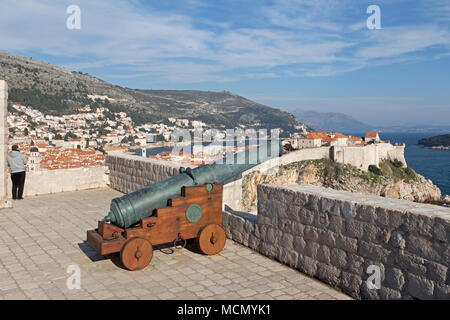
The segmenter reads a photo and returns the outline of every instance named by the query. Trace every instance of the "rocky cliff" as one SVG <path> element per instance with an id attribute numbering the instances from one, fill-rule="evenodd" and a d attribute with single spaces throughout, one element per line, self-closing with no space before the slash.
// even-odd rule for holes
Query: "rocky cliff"
<path id="1" fill-rule="evenodd" d="M 440 189 L 432 183 L 432 181 L 414 172 L 412 169 L 399 167 L 395 162 L 383 162 L 375 172 L 365 172 L 351 165 L 345 165 L 329 160 L 321 160 L 301 161 L 280 167 L 277 173 L 270 175 L 264 175 L 257 171 L 251 172 L 243 178 L 243 201 L 244 207 L 248 210 L 254 209 L 256 197 L 256 189 L 258 184 L 280 184 L 285 185 L 308 184 L 326 187 L 339 190 L 343 190 L 360 193 L 400 199 L 424 203 L 433 203 L 442 204 L 443 202 Z"/>

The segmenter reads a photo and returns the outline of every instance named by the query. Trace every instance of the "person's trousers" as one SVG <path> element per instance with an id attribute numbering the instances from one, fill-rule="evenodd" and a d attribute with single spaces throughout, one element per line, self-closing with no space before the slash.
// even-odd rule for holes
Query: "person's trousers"
<path id="1" fill-rule="evenodd" d="M 25 171 L 21 171 L 23 172 L 11 173 L 12 185 L 12 198 L 15 199 L 22 199 L 26 174 Z"/>

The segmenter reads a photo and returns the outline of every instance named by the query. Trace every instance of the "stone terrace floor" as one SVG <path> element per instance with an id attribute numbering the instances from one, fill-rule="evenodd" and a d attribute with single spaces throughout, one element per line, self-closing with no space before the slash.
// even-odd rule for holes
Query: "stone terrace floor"
<path id="1" fill-rule="evenodd" d="M 111 199 L 122 194 L 113 190 L 105 188 L 34 197 L 14 202 L 14 208 L 0 210 L 0 300 L 9 299 L 234 299 L 352 299 L 346 295 L 320 282 L 229 240 L 221 253 L 215 256 L 205 256 L 188 249 L 175 250 L 173 254 L 164 253 L 169 249 L 154 250 L 154 256 L 149 266 L 143 270 L 131 272 L 121 268 L 118 254 L 102 257 L 85 242 L 87 230 L 95 228 L 98 220 L 107 214 Z M 65 283 L 70 274 L 66 272 L 70 264 L 79 265 L 81 272 L 81 289 L 68 290 Z"/>

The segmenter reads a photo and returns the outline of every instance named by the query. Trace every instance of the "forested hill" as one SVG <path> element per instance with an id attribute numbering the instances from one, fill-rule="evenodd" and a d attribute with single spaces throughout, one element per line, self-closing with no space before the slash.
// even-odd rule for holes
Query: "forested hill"
<path id="1" fill-rule="evenodd" d="M 428 138 L 421 139 L 418 143 L 423 146 L 428 147 L 437 147 L 441 146 L 446 147 L 450 147 L 450 134 L 445 134 L 447 135 L 440 135 Z"/>
<path id="2" fill-rule="evenodd" d="M 14 103 L 31 106 L 41 111 L 45 114 L 54 114 L 58 115 L 71 113 L 84 106 L 93 104 L 97 107 L 104 106 L 115 112 L 126 111 L 138 125 L 149 122 L 153 123 L 166 121 L 168 117 L 183 118 L 193 120 L 200 120 L 217 129 L 235 128 L 241 126 L 248 128 L 265 128 L 270 129 L 279 127 L 283 129 L 285 134 L 296 131 L 296 126 L 301 124 L 290 113 L 254 102 L 241 96 L 226 91 L 220 92 L 161 90 L 138 90 L 116 86 L 95 77 L 78 72 L 72 72 L 57 66 L 5 53 L 0 51 L 0 78 L 7 81 L 10 89 L 9 94 L 10 105 Z"/>

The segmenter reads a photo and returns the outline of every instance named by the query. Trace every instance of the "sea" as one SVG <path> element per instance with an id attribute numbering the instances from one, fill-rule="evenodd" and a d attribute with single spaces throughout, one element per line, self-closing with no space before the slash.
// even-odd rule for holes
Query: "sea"
<path id="1" fill-rule="evenodd" d="M 389 141 L 392 143 L 405 143 L 405 156 L 408 166 L 415 170 L 418 173 L 429 179 L 438 187 L 439 187 L 443 195 L 445 194 L 450 195 L 450 150 L 439 150 L 424 148 L 418 145 L 418 140 L 442 134 L 430 132 L 424 133 L 384 133 L 380 133 L 380 138 L 385 141 Z M 147 156 L 151 155 L 155 155 L 163 151 L 168 151 L 172 149 L 168 148 L 154 148 L 152 149 L 147 149 Z M 365 133 L 345 133 L 355 136 L 364 136 Z M 141 155 L 141 150 L 135 150 L 135 153 Z"/>

